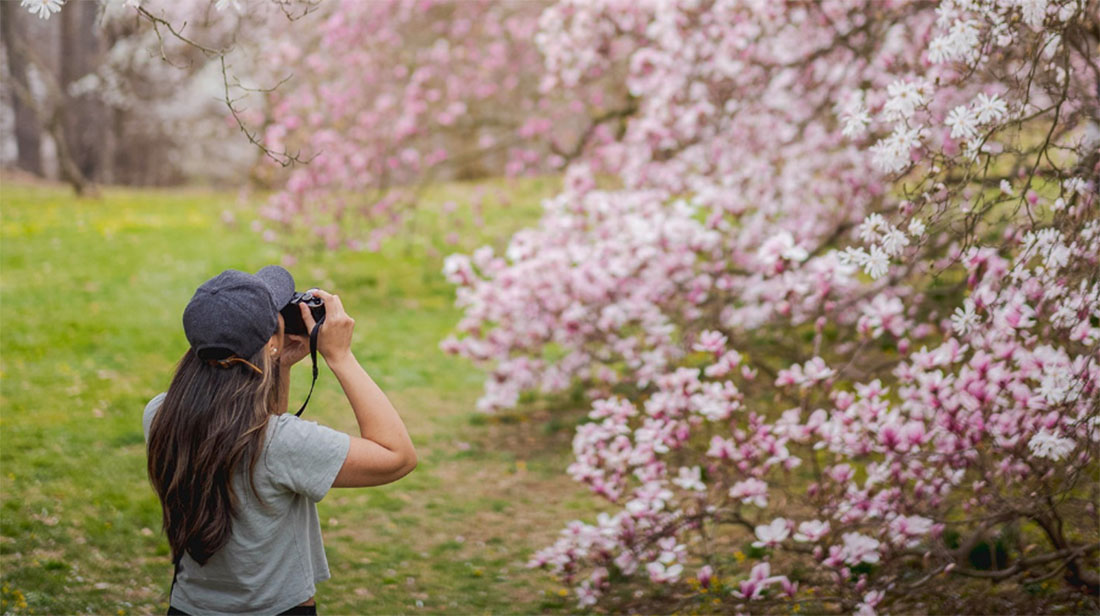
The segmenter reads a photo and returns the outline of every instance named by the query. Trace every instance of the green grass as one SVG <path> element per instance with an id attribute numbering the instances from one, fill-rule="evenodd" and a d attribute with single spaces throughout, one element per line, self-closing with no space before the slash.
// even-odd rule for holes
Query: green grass
<path id="1" fill-rule="evenodd" d="M 101 199 L 75 199 L 67 189 L 5 181 L 0 189 L 0 483 L 0 613 L 164 613 L 171 571 L 166 542 L 160 533 L 160 507 L 146 479 L 141 413 L 147 400 L 167 387 L 176 361 L 187 348 L 180 321 L 183 307 L 199 283 L 229 267 L 251 271 L 280 259 L 280 251 L 249 230 L 253 210 L 228 194 L 203 190 L 104 190 Z M 547 412 L 534 410 L 500 418 L 479 416 L 474 409 L 484 374 L 472 364 L 440 353 L 437 345 L 459 319 L 451 287 L 440 275 L 441 257 L 424 248 L 439 245 L 450 224 L 433 212 L 447 198 L 461 202 L 479 187 L 467 183 L 431 187 L 417 216 L 417 235 L 392 241 L 379 253 L 322 253 L 291 267 L 300 288 L 316 285 L 339 293 L 357 323 L 353 349 L 405 417 L 422 462 L 405 480 L 380 488 L 332 491 L 319 506 L 333 578 L 318 587 L 317 600 L 325 613 L 522 613 L 571 610 L 574 604 L 548 575 L 523 566 L 533 551 L 551 542 L 566 520 L 592 516 L 596 503 L 564 476 L 572 423 L 547 423 Z M 487 183 L 490 194 L 505 194 L 514 205 L 486 213 L 491 225 L 475 233 L 467 229 L 457 250 L 468 250 L 486 241 L 500 245 L 509 232 L 538 218 L 538 200 L 554 190 L 555 180 Z M 354 434 L 356 422 L 331 372 L 324 367 L 306 417 Z M 308 362 L 293 377 L 291 406 L 303 398 L 308 382 Z M 236 214 L 233 226 L 220 222 L 225 209 Z"/>

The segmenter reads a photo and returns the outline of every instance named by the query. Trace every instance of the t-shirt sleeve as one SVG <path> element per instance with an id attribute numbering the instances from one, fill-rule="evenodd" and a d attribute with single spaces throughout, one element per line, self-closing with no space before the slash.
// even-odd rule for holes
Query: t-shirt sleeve
<path id="1" fill-rule="evenodd" d="M 307 496 L 314 502 L 320 501 L 331 487 L 348 454 L 350 443 L 350 435 L 312 421 L 304 420 L 289 413 L 272 418 L 277 424 L 272 432 L 264 461 L 276 485 Z"/>
<path id="2" fill-rule="evenodd" d="M 146 444 L 148 444 L 151 425 L 154 417 L 161 406 L 166 396 L 166 391 L 154 397 L 145 407 L 143 415 L 143 430 Z"/>

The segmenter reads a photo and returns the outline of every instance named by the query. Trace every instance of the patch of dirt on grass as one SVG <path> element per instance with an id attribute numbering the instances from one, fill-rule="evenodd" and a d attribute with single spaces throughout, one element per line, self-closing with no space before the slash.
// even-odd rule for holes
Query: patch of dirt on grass
<path id="1" fill-rule="evenodd" d="M 5 184 L 16 184 L 46 187 L 64 187 L 66 184 L 39 176 L 17 168 L 5 168 L 0 170 L 0 183 Z"/>

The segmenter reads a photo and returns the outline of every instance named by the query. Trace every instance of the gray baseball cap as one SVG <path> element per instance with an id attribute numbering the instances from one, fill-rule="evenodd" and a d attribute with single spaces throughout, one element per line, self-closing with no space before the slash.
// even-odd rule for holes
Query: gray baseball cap
<path id="1" fill-rule="evenodd" d="M 270 264 L 252 275 L 238 270 L 229 269 L 202 284 L 196 291 L 183 312 L 183 326 L 188 341 L 198 356 L 205 359 L 221 359 L 233 354 L 246 360 L 258 352 L 278 329 L 278 313 L 293 298 L 294 282 L 292 275 L 284 268 Z"/>

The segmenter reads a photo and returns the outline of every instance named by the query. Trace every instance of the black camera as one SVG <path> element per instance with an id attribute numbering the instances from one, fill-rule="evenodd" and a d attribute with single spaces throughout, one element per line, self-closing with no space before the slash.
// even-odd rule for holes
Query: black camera
<path id="1" fill-rule="evenodd" d="M 307 336 L 311 335 L 304 321 L 298 304 L 303 303 L 308 306 L 315 322 L 319 322 L 325 314 L 325 309 L 323 299 L 308 292 L 304 293 L 295 292 L 289 302 L 281 311 L 285 324 L 284 334 Z"/>

